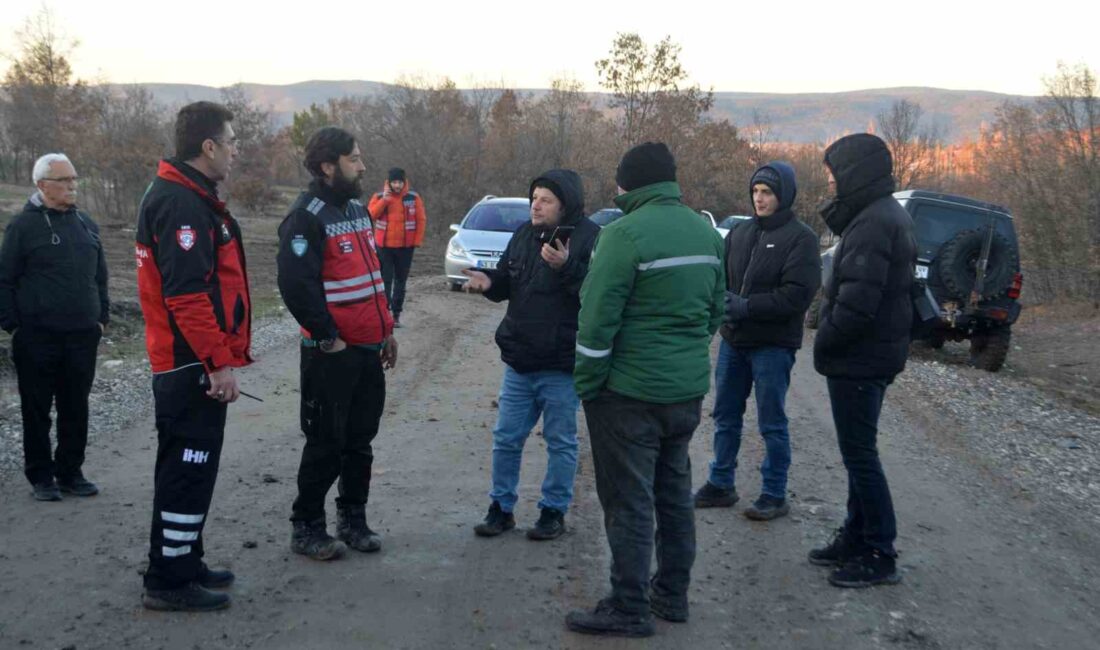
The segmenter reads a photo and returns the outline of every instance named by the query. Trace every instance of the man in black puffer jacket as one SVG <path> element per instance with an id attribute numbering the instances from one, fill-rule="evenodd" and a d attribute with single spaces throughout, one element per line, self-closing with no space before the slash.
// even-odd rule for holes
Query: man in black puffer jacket
<path id="1" fill-rule="evenodd" d="M 506 367 L 499 397 L 499 417 L 493 432 L 492 502 L 485 520 L 474 529 L 479 536 L 495 536 L 515 526 L 512 512 L 518 498 L 517 491 L 523 444 L 541 414 L 549 458 L 538 522 L 526 535 L 535 540 L 554 539 L 564 532 L 564 515 L 571 501 L 577 460 L 576 413 L 580 404 L 572 381 L 580 305 L 579 295 L 599 227 L 583 216 L 583 190 L 580 177 L 571 170 L 550 170 L 533 181 L 530 187 L 531 221 L 516 231 L 499 261 L 497 269 L 487 274 L 467 269 L 466 291 L 482 293 L 495 302 L 509 300 L 507 312 L 495 335 Z"/>
<path id="2" fill-rule="evenodd" d="M 809 552 L 811 563 L 838 566 L 829 579 L 835 586 L 856 587 L 897 583 L 900 579 L 895 568 L 896 523 L 891 496 L 877 452 L 877 425 L 886 388 L 905 367 L 912 319 L 911 287 L 917 253 L 911 217 L 893 197 L 892 155 L 882 140 L 870 134 L 855 134 L 838 140 L 826 150 L 824 159 L 836 197 L 821 210 L 828 228 L 841 237 L 834 256 L 831 276 L 825 288 L 814 349 L 815 369 L 826 377 L 840 451 L 849 477 L 848 517 L 829 546 Z"/>
<path id="3" fill-rule="evenodd" d="M 786 498 L 787 471 L 792 460 L 785 401 L 796 352 L 802 345 L 804 314 L 822 281 L 818 239 L 814 232 L 797 218 L 791 208 L 796 196 L 795 171 L 785 162 L 773 162 L 759 168 L 749 182 L 756 218 L 732 229 L 726 239 L 726 321 L 720 331 L 723 338 L 715 370 L 716 399 L 713 416 L 715 421 L 714 454 L 708 481 L 695 495 L 696 507 L 730 507 L 738 500 L 734 484 L 744 411 L 750 392 L 755 393 L 759 426 L 767 450 L 761 469 L 763 484 L 759 498 L 744 513 L 750 519 L 767 520 L 785 515 L 790 510 Z"/>

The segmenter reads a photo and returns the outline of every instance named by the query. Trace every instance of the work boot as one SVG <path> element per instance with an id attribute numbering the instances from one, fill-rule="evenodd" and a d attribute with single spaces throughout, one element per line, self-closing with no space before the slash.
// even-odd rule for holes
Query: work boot
<path id="1" fill-rule="evenodd" d="M 829 576 L 829 583 L 837 587 L 854 588 L 862 588 L 880 585 L 887 585 L 898 584 L 901 580 L 901 576 L 897 573 L 895 558 L 885 554 L 877 549 L 870 549 L 863 552 L 851 559 Z"/>
<path id="2" fill-rule="evenodd" d="M 516 518 L 511 512 L 505 512 L 500 506 L 500 501 L 494 501 L 493 505 L 489 506 L 489 513 L 485 515 L 485 520 L 473 528 L 478 537 L 495 537 L 507 530 L 511 530 L 516 527 Z"/>
<path id="3" fill-rule="evenodd" d="M 200 586 L 206 589 L 216 589 L 229 587 L 235 580 L 235 576 L 230 570 L 212 570 L 204 563 L 202 563 L 197 581 Z"/>
<path id="4" fill-rule="evenodd" d="M 729 507 L 733 506 L 739 499 L 735 489 L 724 489 L 716 486 L 708 481 L 694 494 L 694 504 L 696 508 L 706 508 Z"/>
<path id="5" fill-rule="evenodd" d="M 543 508 L 540 513 L 540 517 L 535 526 L 527 531 L 526 535 L 528 539 L 539 541 L 550 540 L 558 538 L 565 533 L 564 515 L 561 511 L 551 508 Z"/>
<path id="6" fill-rule="evenodd" d="M 62 477 L 58 477 L 57 482 L 60 491 L 65 493 L 83 497 L 92 496 L 98 494 L 99 490 L 95 484 L 89 481 L 79 471 L 73 475 Z"/>
<path id="7" fill-rule="evenodd" d="M 337 538 L 346 543 L 349 547 L 362 552 L 375 552 L 381 549 L 382 542 L 381 537 L 369 528 L 365 520 L 365 505 L 353 505 L 349 506 L 337 507 Z"/>
<path id="8" fill-rule="evenodd" d="M 607 636 L 642 637 L 648 637 L 654 635 L 655 629 L 653 618 L 649 612 L 642 614 L 631 614 L 618 610 L 606 600 L 601 600 L 592 612 L 580 610 L 574 611 L 566 615 L 566 625 L 569 630 L 584 634 Z"/>
<path id="9" fill-rule="evenodd" d="M 759 521 L 770 520 L 786 515 L 789 511 L 789 505 L 786 499 L 765 494 L 761 494 L 755 502 L 744 511 L 744 516 L 750 519 Z"/>
<path id="10" fill-rule="evenodd" d="M 346 546 L 340 541 L 335 539 L 327 534 L 325 518 L 321 517 L 313 521 L 293 521 L 293 531 L 291 543 L 291 550 L 295 553 L 305 555 L 313 559 L 324 561 L 336 559 L 342 556 L 346 550 Z"/>
<path id="11" fill-rule="evenodd" d="M 179 611 L 198 612 L 222 609 L 230 606 L 230 598 L 228 594 L 210 591 L 202 587 L 196 582 L 191 582 L 184 586 L 175 589 L 161 590 L 146 589 L 143 594 L 142 603 L 146 609 L 161 611 Z"/>
<path id="12" fill-rule="evenodd" d="M 48 480 L 33 484 L 33 496 L 36 500 L 43 501 L 62 501 L 61 491 L 52 477 Z"/>
<path id="13" fill-rule="evenodd" d="M 688 621 L 688 605 L 686 597 L 675 598 L 670 596 L 663 595 L 655 585 L 655 580 L 650 583 L 650 610 L 652 614 L 668 622 L 680 623 Z"/>
<path id="14" fill-rule="evenodd" d="M 837 529 L 832 540 L 824 547 L 811 550 L 808 555 L 809 563 L 820 566 L 833 566 L 840 567 L 858 555 L 863 548 L 863 544 L 848 533 L 846 528 L 842 527 Z"/>

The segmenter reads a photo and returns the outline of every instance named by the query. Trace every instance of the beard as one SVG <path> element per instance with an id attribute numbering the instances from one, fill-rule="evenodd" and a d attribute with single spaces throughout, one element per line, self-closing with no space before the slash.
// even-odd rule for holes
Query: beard
<path id="1" fill-rule="evenodd" d="M 332 183 L 332 190 L 343 198 L 348 200 L 361 198 L 363 194 L 362 181 L 362 175 L 357 175 L 351 179 L 339 172 L 333 176 Z"/>

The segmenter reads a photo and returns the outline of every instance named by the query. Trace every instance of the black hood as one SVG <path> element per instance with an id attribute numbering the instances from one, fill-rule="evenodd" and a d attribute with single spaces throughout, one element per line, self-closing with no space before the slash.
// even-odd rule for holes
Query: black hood
<path id="1" fill-rule="evenodd" d="M 827 148 L 824 155 L 824 161 L 831 171 L 836 181 L 836 196 L 822 208 L 821 214 L 832 231 L 839 236 L 853 217 L 873 202 L 894 192 L 893 163 L 889 149 L 883 140 L 871 134 L 861 133 L 841 138 Z"/>
<path id="2" fill-rule="evenodd" d="M 536 186 L 539 182 L 546 184 L 563 205 L 565 211 L 560 222 L 564 225 L 573 224 L 584 215 L 584 193 L 582 180 L 576 172 L 566 169 L 553 169 L 543 173 L 534 179 L 529 188 L 529 198 L 532 198 Z"/>

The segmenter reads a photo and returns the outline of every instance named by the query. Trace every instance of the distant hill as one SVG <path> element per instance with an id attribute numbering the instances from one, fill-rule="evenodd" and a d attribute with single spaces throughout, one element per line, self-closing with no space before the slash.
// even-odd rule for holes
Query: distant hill
<path id="1" fill-rule="evenodd" d="M 924 110 L 925 122 L 939 126 L 948 142 L 977 137 L 983 123 L 992 122 L 997 108 L 1008 100 L 1030 102 L 1033 98 L 982 91 L 964 91 L 919 87 L 905 87 L 832 93 L 770 94 L 764 93 L 716 92 L 713 116 L 727 118 L 742 128 L 752 123 L 754 109 L 766 116 L 771 123 L 774 140 L 798 143 L 826 141 L 842 134 L 866 130 L 877 114 L 901 98 L 919 103 Z M 289 123 L 292 113 L 309 107 L 311 103 L 324 104 L 328 99 L 350 96 L 374 95 L 385 91 L 389 84 L 369 81 L 308 81 L 289 85 L 243 84 L 246 95 L 253 101 L 272 109 L 280 123 Z M 168 106 L 177 106 L 191 101 L 219 99 L 221 89 L 200 85 L 153 83 L 145 85 L 160 102 Z M 529 89 L 522 92 L 540 96 L 545 90 Z"/>

